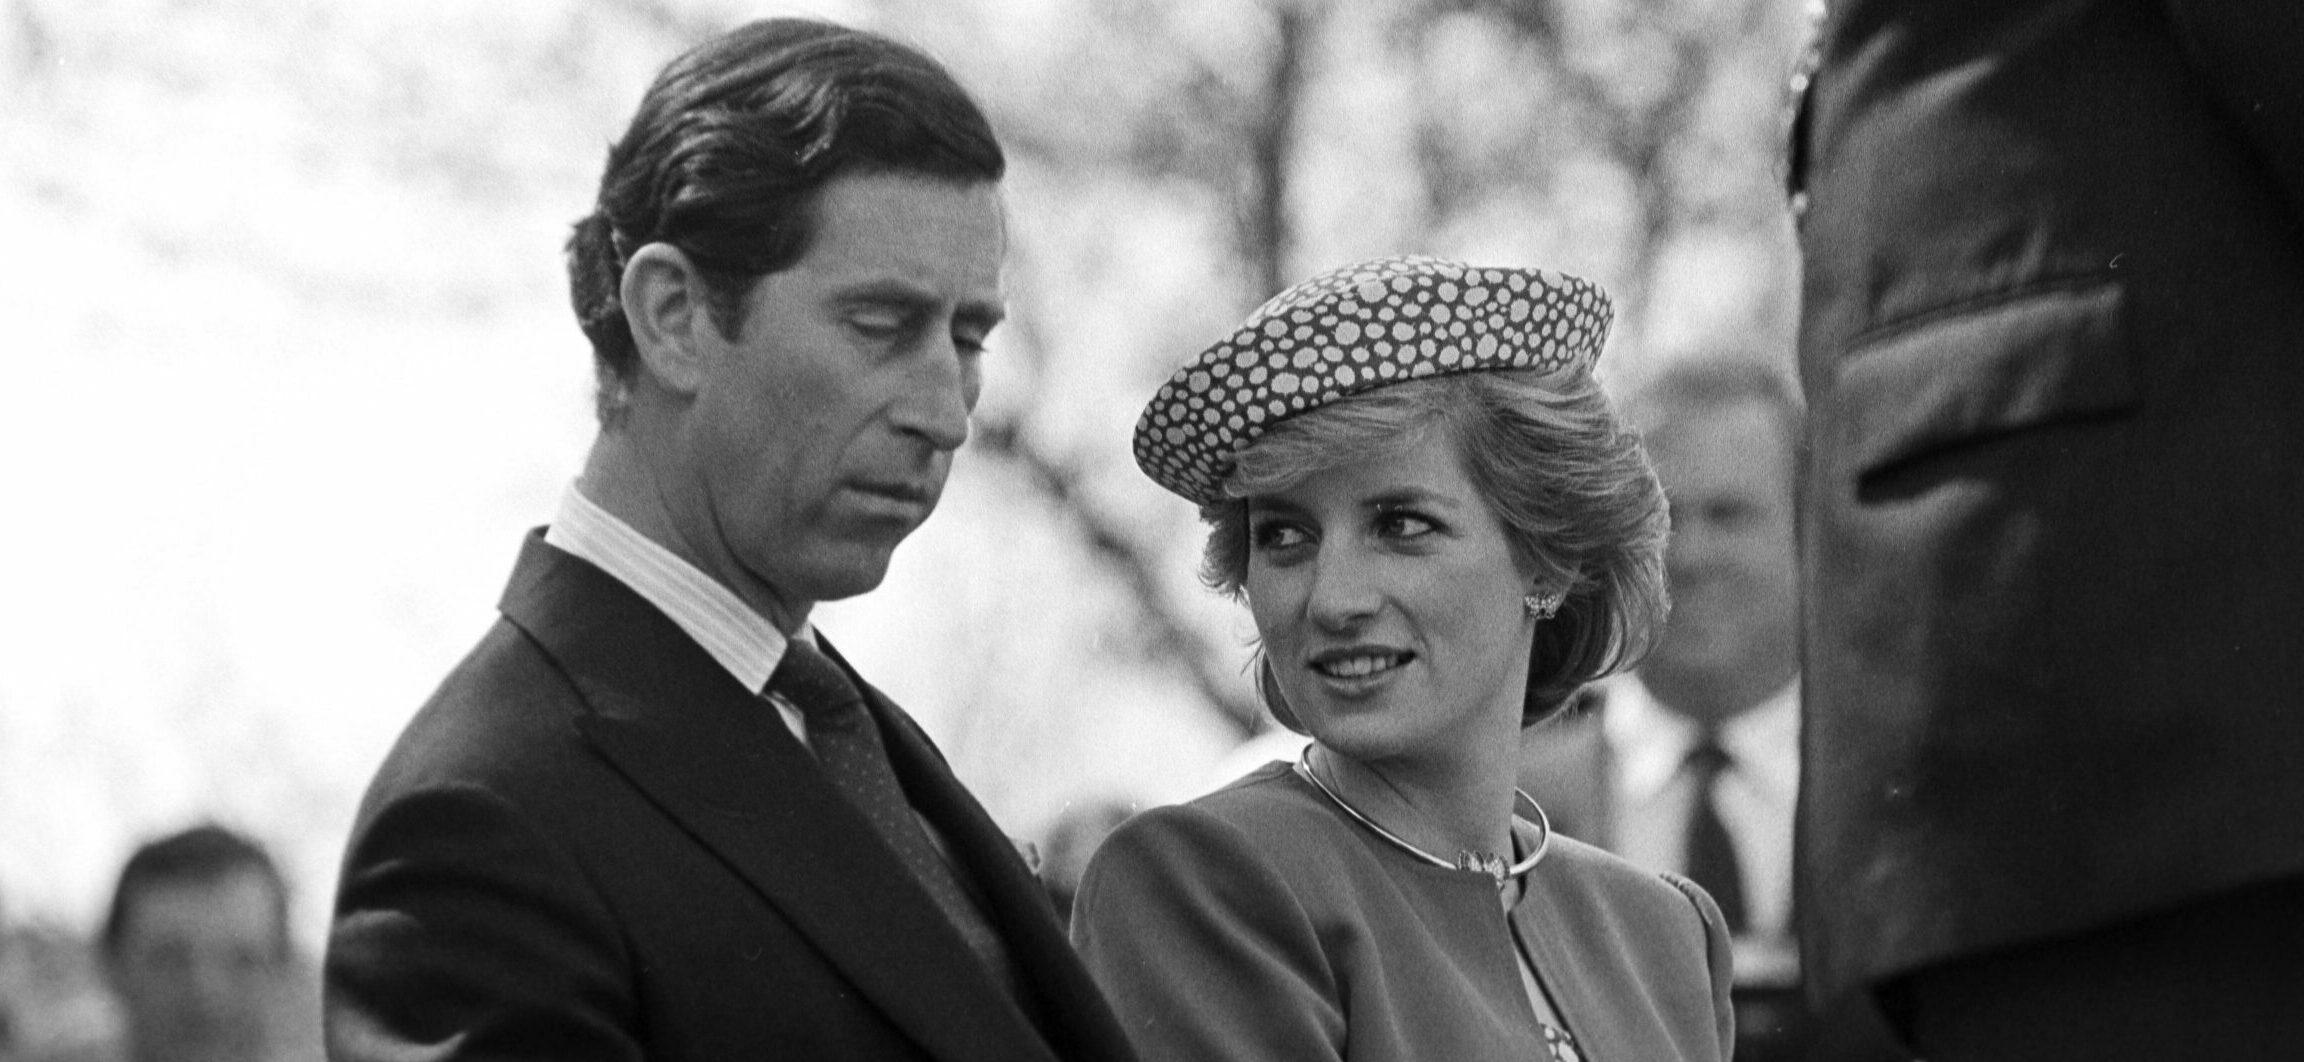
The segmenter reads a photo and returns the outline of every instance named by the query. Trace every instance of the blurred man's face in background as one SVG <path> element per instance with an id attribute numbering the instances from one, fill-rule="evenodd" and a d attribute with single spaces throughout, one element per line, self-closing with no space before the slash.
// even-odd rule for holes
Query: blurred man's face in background
<path id="1" fill-rule="evenodd" d="M 209 879 L 163 880 L 148 883 L 135 895 L 107 968 L 124 1011 L 133 1059 L 140 1062 L 259 1062 L 267 1052 L 273 1011 L 288 956 L 274 885 L 258 871 L 244 870 Z"/>
<path id="2" fill-rule="evenodd" d="M 1720 686 L 1734 676 L 1775 676 L 1765 681 L 1788 681 L 1797 663 L 1797 595 L 1791 441 L 1770 407 L 1753 400 L 1700 409 L 1649 435 L 1648 447 L 1671 508 L 1672 530 L 1666 556 L 1672 610 L 1660 642 L 1642 665 L 1644 674 L 1663 670 L 1685 680 Z"/>

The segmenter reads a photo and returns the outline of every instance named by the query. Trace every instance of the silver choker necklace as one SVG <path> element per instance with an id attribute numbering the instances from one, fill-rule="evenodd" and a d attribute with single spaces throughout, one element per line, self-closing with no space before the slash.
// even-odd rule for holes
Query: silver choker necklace
<path id="1" fill-rule="evenodd" d="M 1386 841 L 1429 864 L 1447 869 L 1482 872 L 1491 877 L 1500 891 L 1512 880 L 1525 874 L 1537 866 L 1547 852 L 1552 835 L 1548 817 L 1540 806 L 1523 790 L 1514 788 L 1516 803 L 1530 810 L 1541 835 L 1533 851 L 1519 862 L 1508 865 L 1501 855 L 1461 848 L 1456 859 L 1452 861 L 1430 853 L 1398 836 L 1355 808 L 1315 773 L 1310 765 L 1311 745 L 1306 745 L 1293 769 L 1350 817 Z"/>

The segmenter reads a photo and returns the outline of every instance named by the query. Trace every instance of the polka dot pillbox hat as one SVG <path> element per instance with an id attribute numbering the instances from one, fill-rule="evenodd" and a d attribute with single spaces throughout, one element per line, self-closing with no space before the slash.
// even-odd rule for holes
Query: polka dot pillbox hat
<path id="1" fill-rule="evenodd" d="M 1274 424 L 1352 394 L 1399 382 L 1463 372 L 1512 369 L 1591 368 L 1606 336 L 1613 312 L 1609 299 L 1594 283 L 1575 277 L 1537 269 L 1479 267 L 1421 256 L 1402 256 L 1345 266 L 1297 284 L 1264 303 L 1236 332 L 1195 355 L 1156 392 L 1136 425 L 1133 444 L 1137 463 L 1157 484 L 1202 506 L 1222 500 L 1221 484 L 1232 470 L 1233 457 Z"/>

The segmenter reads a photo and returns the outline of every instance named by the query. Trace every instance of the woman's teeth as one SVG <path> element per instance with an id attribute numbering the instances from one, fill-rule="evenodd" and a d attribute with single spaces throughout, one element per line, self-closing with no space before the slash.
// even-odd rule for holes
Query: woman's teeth
<path id="1" fill-rule="evenodd" d="M 1337 678 L 1360 678 L 1397 666 L 1405 660 L 1404 654 L 1386 654 L 1354 655 L 1321 662 L 1314 665 L 1314 669 L 1327 676 Z"/>

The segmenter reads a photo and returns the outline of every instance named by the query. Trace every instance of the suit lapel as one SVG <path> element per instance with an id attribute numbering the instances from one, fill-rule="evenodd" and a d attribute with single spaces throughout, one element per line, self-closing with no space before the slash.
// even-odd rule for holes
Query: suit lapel
<path id="1" fill-rule="evenodd" d="M 538 641 L 570 676 L 591 709 L 575 725 L 616 769 L 770 902 L 898 1026 L 937 1058 L 961 1062 L 1048 1058 L 1047 1052 L 935 905 L 869 823 L 825 781 L 815 761 L 769 707 L 734 681 L 673 622 L 611 576 L 531 536 L 502 606 L 505 615 Z"/>
<path id="2" fill-rule="evenodd" d="M 952 773 L 946 761 L 916 724 L 875 688 L 858 679 L 887 743 L 892 764 L 911 802 L 948 843 L 963 873 L 981 890 L 989 918 L 1008 943 L 1028 985 L 1037 997 L 1040 1025 L 1060 1055 L 1067 1057 L 1129 1057 L 1124 1033 L 1070 945 L 1043 888 L 1015 852 L 1013 842 Z M 854 677 L 854 669 L 827 643 L 819 641 L 827 653 Z"/>

